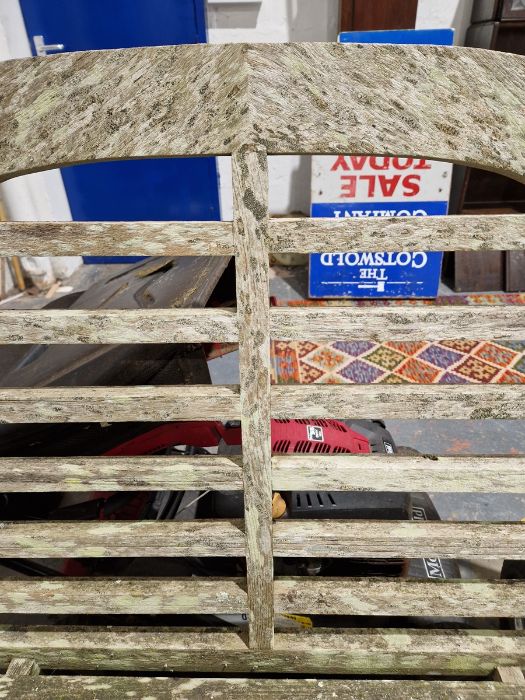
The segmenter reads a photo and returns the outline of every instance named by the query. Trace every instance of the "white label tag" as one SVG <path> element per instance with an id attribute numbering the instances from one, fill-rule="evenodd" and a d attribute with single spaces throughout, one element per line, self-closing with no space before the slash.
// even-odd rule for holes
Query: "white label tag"
<path id="1" fill-rule="evenodd" d="M 307 425 L 307 436 L 309 440 L 317 442 L 323 442 L 324 440 L 323 430 L 322 427 L 318 426 L 311 425 Z"/>

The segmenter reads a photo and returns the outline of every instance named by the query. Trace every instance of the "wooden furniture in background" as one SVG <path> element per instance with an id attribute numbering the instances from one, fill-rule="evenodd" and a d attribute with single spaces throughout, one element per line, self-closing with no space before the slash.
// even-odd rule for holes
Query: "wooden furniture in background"
<path id="1" fill-rule="evenodd" d="M 341 0 L 340 9 L 340 31 L 396 29 L 410 29 L 415 27 L 418 0 L 371 0 Z"/>
<path id="2" fill-rule="evenodd" d="M 0 343 L 240 342 L 240 386 L 10 388 L 0 390 L 0 421 L 39 423 L 242 419 L 243 459 L 221 456 L 0 458 L 0 491 L 244 490 L 245 517 L 241 520 L 161 521 L 8 522 L 0 526 L 0 557 L 246 557 L 246 578 L 105 578 L 0 580 L 0 611 L 12 614 L 249 614 L 249 635 L 238 629 L 22 626 L 0 627 L 0 664 L 9 671 L 0 681 L 4 697 L 91 696 L 94 689 L 116 695 L 175 693 L 180 698 L 274 696 L 277 681 L 281 693 L 307 698 L 462 695 L 472 697 L 523 697 L 519 674 L 499 671 L 499 681 L 476 681 L 501 668 L 525 666 L 525 635 L 513 629 L 398 629 L 399 615 L 525 617 L 525 581 L 481 581 L 273 577 L 272 557 L 473 557 L 521 559 L 525 550 L 525 523 L 293 520 L 271 521 L 272 489 L 421 490 L 422 457 L 270 454 L 270 418 L 524 418 L 523 387 L 516 385 L 269 385 L 270 338 L 390 339 L 495 337 L 507 341 L 523 339 L 525 319 L 519 308 L 425 307 L 376 308 L 369 314 L 347 307 L 269 309 L 268 254 L 345 250 L 485 250 L 492 247 L 525 250 L 524 217 L 442 217 L 418 219 L 273 219 L 268 218 L 267 155 L 326 153 L 401 154 L 473 164 L 525 182 L 525 58 L 439 47 L 318 44 L 164 46 L 160 47 L 77 53 L 0 63 L 3 137 L 0 148 L 3 178 L 75 162 L 126 158 L 224 154 L 233 156 L 234 222 L 0 223 L 0 253 L 7 255 L 113 254 L 134 255 L 236 255 L 237 309 L 175 309 L 140 311 L 0 311 Z M 423 474 L 443 490 L 458 492 L 525 492 L 523 456 L 426 458 Z M 274 632 L 275 612 L 333 615 L 395 615 L 390 629 L 315 629 L 309 632 Z M 244 678 L 139 678 L 140 673 L 233 674 Z M 337 676 L 391 677 L 397 680 L 336 680 Z M 282 674 L 306 674 L 311 680 L 282 680 Z M 246 677 L 251 674 L 280 675 L 280 680 Z"/>

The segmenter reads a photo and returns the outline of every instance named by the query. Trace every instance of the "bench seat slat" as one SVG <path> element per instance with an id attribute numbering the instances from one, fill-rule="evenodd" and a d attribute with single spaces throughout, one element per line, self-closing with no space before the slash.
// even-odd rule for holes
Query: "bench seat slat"
<path id="1" fill-rule="evenodd" d="M 0 694 L 6 700 L 55 700 L 59 698 L 73 697 L 79 700 L 92 700 L 95 695 L 98 700 L 107 700 L 126 697 L 137 698 L 149 697 L 158 700 L 211 700 L 215 698 L 269 700 L 276 697 L 276 686 L 285 696 L 300 700 L 383 700 L 388 697 L 415 700 L 440 700 L 458 698 L 465 700 L 476 700 L 480 698 L 523 698 L 523 692 L 518 684 L 504 684 L 495 682 L 455 681 L 344 680 L 308 679 L 295 680 L 285 679 L 223 678 L 187 678 L 115 676 L 106 677 L 81 675 L 77 676 L 48 676 L 12 679 L 0 677 Z"/>
<path id="2" fill-rule="evenodd" d="M 389 557 L 411 558 L 428 557 L 459 558 L 482 557 L 489 559 L 522 559 L 525 551 L 525 522 L 503 523 L 481 522 L 407 521 L 377 520 L 319 520 L 299 519 L 277 521 L 274 525 L 274 555 L 285 557 Z"/>
<path id="3" fill-rule="evenodd" d="M 525 666 L 525 633 L 517 631 L 472 630 L 355 629 L 334 631 L 318 629 L 307 634 L 303 632 L 276 633 L 273 650 L 249 650 L 244 634 L 211 629 L 175 631 L 171 628 L 140 630 L 119 627 L 105 628 L 16 627 L 0 630 L 0 666 L 6 667 L 14 656 L 32 657 L 43 669 L 86 671 L 92 669 L 101 670 L 184 672 L 194 673 L 198 666 L 200 673 L 248 673 L 253 672 L 299 674 L 385 674 L 398 676 L 433 672 L 453 676 L 491 674 L 496 666 Z"/>
<path id="4" fill-rule="evenodd" d="M 484 493 L 501 493 L 506 492 L 525 493 L 525 456 L 482 456 L 470 455 L 452 456 L 416 455 L 412 456 L 377 454 L 285 454 L 272 456 L 272 468 L 273 489 L 284 491 L 296 490 L 345 491 L 412 491 Z"/>
<path id="5" fill-rule="evenodd" d="M 0 522 L 0 557 L 28 558 L 107 557 L 169 557 L 244 556 L 245 550 L 244 524 L 242 520 L 143 521 L 109 521 L 92 521 Z"/>
<path id="6" fill-rule="evenodd" d="M 38 457 L 24 458 L 8 457 L 0 458 L 0 492 L 58 492 L 180 490 L 243 490 L 240 458 L 215 455 L 171 456 L 111 457 Z"/>
<path id="7" fill-rule="evenodd" d="M 415 217 L 297 218 L 270 220 L 270 251 L 277 253 L 313 253 L 351 251 L 398 251 L 402 240 L 403 251 L 507 250 L 525 249 L 525 216 L 521 214 L 512 215 L 462 215 Z"/>
<path id="8" fill-rule="evenodd" d="M 394 340 L 414 341 L 419 340 L 450 340 L 465 339 L 490 340 L 495 342 L 522 341 L 525 337 L 525 307 L 516 306 L 396 307 L 370 307 L 362 308 L 340 307 L 273 308 L 271 314 L 271 336 L 280 340 L 307 340 L 317 342 L 328 342 L 363 339 L 379 342 Z"/>
<path id="9" fill-rule="evenodd" d="M 271 387 L 273 418 L 330 418 L 347 419 L 389 418 L 410 419 L 429 418 L 444 419 L 482 419 L 486 418 L 507 419 L 525 418 L 525 405 L 522 386 L 486 384 L 474 385 L 426 385 L 404 384 L 395 385 L 321 384 L 288 384 Z"/>
<path id="10" fill-rule="evenodd" d="M 138 421 L 214 420 L 240 419 L 239 386 L 211 385 L 147 385 L 123 387 L 60 387 L 0 389 L 0 422 L 11 423 L 115 422 Z"/>
<path id="11" fill-rule="evenodd" d="M 425 616 L 493 617 L 525 617 L 525 581 L 482 580 L 399 579 L 362 577 L 358 578 L 306 577 L 277 578 L 275 582 L 275 610 L 282 613 L 298 613 L 322 615 L 370 615 Z"/>

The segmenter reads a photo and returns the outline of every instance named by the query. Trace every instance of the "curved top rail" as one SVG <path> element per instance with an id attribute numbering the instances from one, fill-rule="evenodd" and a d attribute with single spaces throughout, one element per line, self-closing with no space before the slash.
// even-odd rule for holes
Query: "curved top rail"
<path id="1" fill-rule="evenodd" d="M 75 53 L 10 61 L 0 64 L 0 112 L 3 124 L 0 139 L 0 170 L 4 178 L 41 169 L 87 161 L 153 157 L 228 154 L 245 144 L 262 144 L 269 153 L 349 153 L 424 157 L 466 164 L 498 172 L 525 183 L 525 57 L 486 50 L 454 47 L 306 43 L 278 44 L 189 45 Z"/>

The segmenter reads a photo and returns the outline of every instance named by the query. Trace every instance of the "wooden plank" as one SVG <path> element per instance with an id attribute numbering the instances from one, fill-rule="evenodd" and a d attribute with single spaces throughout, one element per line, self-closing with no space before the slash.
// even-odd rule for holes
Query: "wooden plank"
<path id="1" fill-rule="evenodd" d="M 14 678 L 26 676 L 38 676 L 40 671 L 38 664 L 32 659 L 20 657 L 16 658 L 12 659 L 6 671 L 5 677 L 10 678 Z"/>
<path id="2" fill-rule="evenodd" d="M 232 157 L 234 202 L 234 240 L 237 251 L 236 270 L 239 335 L 239 354 L 241 417 L 247 564 L 250 646 L 255 649 L 268 649 L 272 647 L 274 622 L 273 603 L 272 511 L 270 408 L 270 378 L 269 289 L 269 258 L 267 246 L 268 211 L 268 168 L 266 152 L 263 148 L 246 148 L 235 152 Z"/>
<path id="3" fill-rule="evenodd" d="M 0 71 L 0 92 L 3 96 L 2 107 L 3 140 L 0 149 L 3 177 L 47 168 L 62 164 L 88 161 L 171 156 L 229 154 L 231 142 L 240 133 L 246 71 L 242 47 L 238 45 L 204 45 L 151 47 L 63 54 L 4 62 Z"/>
<path id="4" fill-rule="evenodd" d="M 501 666 L 495 669 L 494 676 L 495 680 L 505 683 L 517 685 L 525 685 L 525 678 L 521 668 L 514 666 Z"/>
<path id="5" fill-rule="evenodd" d="M 245 538 L 243 521 L 208 520 L 198 521 L 147 521 L 52 521 L 40 522 L 8 521 L 0 522 L 0 556 L 17 558 L 110 557 L 142 557 L 245 556 Z"/>
<path id="6" fill-rule="evenodd" d="M 518 306 L 465 306 L 445 307 L 380 307 L 376 308 L 336 307 L 273 308 L 271 312 L 271 336 L 280 340 L 308 340 L 319 342 L 331 342 L 350 339 L 364 339 L 380 342 L 391 340 L 428 340 L 463 339 L 490 340 L 496 342 L 521 341 L 525 336 L 525 309 Z"/>
<path id="7" fill-rule="evenodd" d="M 234 253 L 231 222 L 210 221 L 202 222 L 168 222 L 164 221 L 120 222 L 47 222 L 15 221 L 11 222 L 0 222 L 0 250 L 5 256 L 22 255 L 27 256 L 104 255 L 139 256 L 230 255 Z"/>
<path id="8" fill-rule="evenodd" d="M 297 253 L 336 252 L 356 250 L 363 251 L 398 251 L 401 240 L 404 251 L 516 250 L 525 249 L 525 215 L 476 215 L 412 217 L 330 218 L 296 218 L 270 220 L 270 251 L 278 253 Z"/>
<path id="9" fill-rule="evenodd" d="M 525 136 L 521 127 L 525 73 L 524 57 L 457 47 L 271 43 L 252 45 L 205 45 L 153 47 L 74 53 L 4 62 L 0 71 L 0 92 L 3 96 L 1 157 L 3 177 L 82 161 L 171 156 L 228 154 L 242 145 L 261 144 L 272 154 L 309 153 L 413 156 L 448 161 L 495 171 L 523 182 L 525 178 Z M 366 76 L 377 76 L 372 84 Z"/>
<path id="10" fill-rule="evenodd" d="M 518 385 L 417 385 L 413 384 L 399 385 L 328 385 L 316 384 L 312 385 L 281 385 L 272 387 L 272 413 L 274 418 L 336 418 L 340 419 L 355 418 L 399 418 L 482 419 L 486 418 L 505 419 L 517 419 L 525 417 L 524 389 Z"/>
<path id="11" fill-rule="evenodd" d="M 368 520 L 277 520 L 274 524 L 274 555 L 286 557 L 391 557 L 414 558 L 427 557 L 460 558 L 483 557 L 487 559 L 522 559 L 525 548 L 525 522 L 499 523 L 483 522 L 406 521 Z"/>
<path id="12" fill-rule="evenodd" d="M 57 577 L 48 579 L 33 578 L 20 580 L 9 579 L 0 581 L 0 613 L 62 614 L 116 615 L 123 614 L 227 614 L 246 613 L 247 607 L 245 579 L 209 578 L 83 578 L 78 579 Z"/>
<path id="13" fill-rule="evenodd" d="M 187 678 L 116 676 L 65 676 L 49 675 L 36 678 L 23 678 L 15 680 L 0 678 L 0 694 L 6 700 L 34 700 L 35 696 L 42 700 L 73 697 L 79 700 L 111 700 L 128 697 L 145 700 L 149 698 L 160 700 L 215 700 L 222 697 L 231 700 L 273 700 L 276 695 L 276 679 L 235 678 Z M 505 687 L 495 682 L 449 681 L 341 680 L 308 678 L 299 680 L 279 679 L 278 685 L 279 692 L 299 700 L 383 700 L 389 697 L 416 700 L 476 700 L 480 698 L 523 698 L 522 692 L 515 686 Z"/>
<path id="14" fill-rule="evenodd" d="M 525 581 L 497 581 L 370 578 L 291 577 L 275 579 L 275 610 L 281 613 L 299 613 L 319 615 L 372 615 L 427 616 L 494 617 L 525 617 Z"/>
<path id="15" fill-rule="evenodd" d="M 325 455 L 315 454 L 275 455 L 272 459 L 272 481 L 274 490 L 281 491 L 298 490 L 369 491 L 415 491 L 486 493 L 525 493 L 525 456 L 436 456 L 432 455 L 410 456 L 334 454 Z"/>
<path id="16" fill-rule="evenodd" d="M 64 628 L 56 627 L 28 627 L 0 629 L 0 666 L 6 666 L 14 655 L 34 658 L 43 669 L 95 671 L 111 670 L 196 673 L 257 673 L 316 674 L 417 675 L 430 672 L 454 676 L 491 674 L 496 666 L 512 664 L 518 666 L 525 665 L 525 636 L 523 632 L 492 630 L 420 630 L 392 629 L 316 630 L 309 633 L 276 633 L 273 650 L 254 650 L 249 648 L 242 634 L 209 629 L 176 631 L 172 628 L 140 630 L 125 628 Z"/>
<path id="17" fill-rule="evenodd" d="M 59 492 L 191 490 L 243 490 L 241 458 L 214 455 L 176 456 L 164 456 L 114 457 L 48 457 L 0 458 L 0 492 Z"/>
<path id="18" fill-rule="evenodd" d="M 211 420 L 240 419 L 238 386 L 188 385 L 123 387 L 75 387 L 13 388 L 0 390 L 0 422 L 11 423 L 119 422 L 134 421 Z"/>
<path id="19" fill-rule="evenodd" d="M 509 58 L 500 53 L 458 47 L 361 45 L 309 43 L 305 44 L 264 44 L 246 47 L 246 58 L 250 69 L 247 99 L 251 108 L 248 115 L 254 122 L 249 136 L 266 146 L 270 154 L 308 153 L 412 156 L 453 162 L 494 171 L 525 183 L 525 135 L 521 129 L 525 75 L 525 58 L 514 54 Z M 363 64 L 367 66 L 366 76 L 362 70 Z M 372 84 L 369 75 L 377 76 Z"/>
<path id="20" fill-rule="evenodd" d="M 50 310 L 46 309 L 30 310 L 0 310 L 0 342 L 20 344 L 42 343 L 73 344 L 85 343 L 90 344 L 167 343 L 237 342 L 238 336 L 236 310 L 204 308 L 178 309 L 158 309 Z"/>

